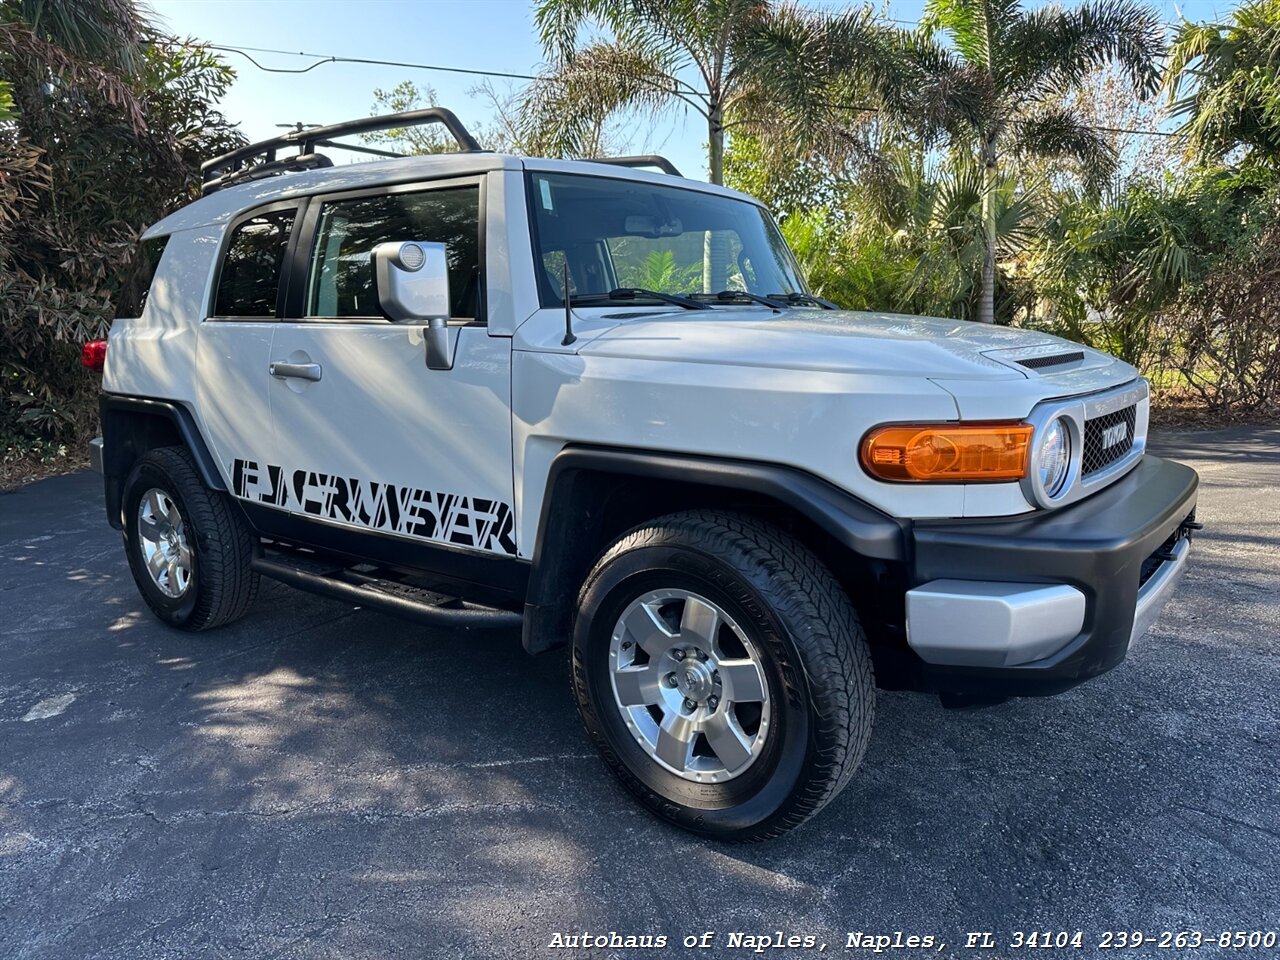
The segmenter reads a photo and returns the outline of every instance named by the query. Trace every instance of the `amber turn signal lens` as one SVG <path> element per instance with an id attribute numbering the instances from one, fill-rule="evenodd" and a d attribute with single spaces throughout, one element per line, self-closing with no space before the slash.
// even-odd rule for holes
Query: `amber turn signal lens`
<path id="1" fill-rule="evenodd" d="M 899 482 L 983 482 L 1021 480 L 1027 473 L 1033 426 L 1022 423 L 984 423 L 980 424 L 889 425 L 872 429 L 861 444 L 861 461 L 867 472 L 878 479 Z"/>

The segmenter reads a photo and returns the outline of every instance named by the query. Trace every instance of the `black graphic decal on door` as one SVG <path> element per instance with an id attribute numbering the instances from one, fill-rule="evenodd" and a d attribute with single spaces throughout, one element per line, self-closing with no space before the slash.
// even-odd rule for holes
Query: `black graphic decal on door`
<path id="1" fill-rule="evenodd" d="M 232 465 L 233 492 L 236 496 L 287 509 L 297 510 L 322 518 L 409 536 L 510 555 L 516 555 L 513 512 L 510 505 L 498 500 L 437 492 L 408 486 L 344 477 L 300 469 L 288 473 L 281 467 L 237 458 Z"/>

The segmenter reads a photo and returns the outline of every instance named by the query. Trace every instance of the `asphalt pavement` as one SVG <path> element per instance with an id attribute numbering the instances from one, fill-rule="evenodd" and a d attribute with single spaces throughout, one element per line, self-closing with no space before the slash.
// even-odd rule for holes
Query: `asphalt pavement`
<path id="1" fill-rule="evenodd" d="M 949 711 L 925 695 L 881 693 L 870 753 L 849 789 L 806 827 L 769 844 L 730 846 L 698 840 L 649 817 L 615 785 L 578 727 L 562 652 L 529 659 L 512 632 L 455 637 L 265 582 L 260 601 L 244 621 L 204 636 L 165 629 L 146 612 L 129 577 L 118 534 L 105 525 L 99 477 L 86 473 L 41 481 L 0 499 L 0 958 L 307 957 L 327 958 L 755 956 L 751 940 L 730 948 L 729 934 L 813 936 L 815 947 L 769 950 L 766 956 L 874 955 L 864 948 L 846 950 L 850 933 L 935 937 L 931 951 L 886 947 L 880 956 L 969 956 L 965 934 L 990 932 L 997 947 L 984 956 L 1028 956 L 1009 947 L 1017 931 L 1082 932 L 1081 948 L 1052 956 L 1172 956 L 1176 949 L 1102 950 L 1107 931 L 1280 931 L 1280 429 L 1235 428 L 1159 435 L 1153 448 L 1201 471 L 1200 533 L 1182 591 L 1126 662 L 1104 677 L 1055 698 L 1019 700 L 983 710 Z M 608 934 L 667 937 L 666 950 L 549 948 L 553 941 Z M 1185 955 L 1280 956 L 1280 948 L 1230 952 L 1212 944 Z M 708 950 L 685 950 L 682 939 L 711 932 Z"/>

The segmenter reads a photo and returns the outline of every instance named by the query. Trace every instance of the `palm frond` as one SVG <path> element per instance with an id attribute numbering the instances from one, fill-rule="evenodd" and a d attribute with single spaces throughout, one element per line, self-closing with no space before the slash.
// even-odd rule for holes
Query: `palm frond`
<path id="1" fill-rule="evenodd" d="M 144 37 L 154 31 L 154 26 L 139 5 L 126 0 L 21 0 L 16 4 L 19 21 L 26 24 L 35 36 L 61 48 L 71 57 L 100 64 L 128 76 L 135 76 L 142 70 Z"/>
<path id="2" fill-rule="evenodd" d="M 727 106 L 733 122 L 756 128 L 788 128 L 788 138 L 803 149 L 810 147 L 834 149 L 849 142 L 849 132 L 864 125 L 873 88 L 886 82 L 888 31 L 875 24 L 868 10 L 860 9 L 836 15 L 806 12 L 790 5 L 753 20 L 737 39 L 728 84 L 735 94 Z"/>
<path id="3" fill-rule="evenodd" d="M 1007 46 L 1007 82 L 1040 96 L 1058 96 L 1075 88 L 1093 72 L 1108 64 L 1114 64 L 1138 94 L 1145 97 L 1158 90 L 1160 77 L 1157 66 L 1164 51 L 1162 31 L 1155 10 L 1135 0 L 1097 0 L 1067 12 L 1044 8 L 1028 15 L 1010 31 Z"/>
<path id="4" fill-rule="evenodd" d="M 1020 6 L 1017 0 L 929 0 L 925 5 L 921 28 L 930 32 L 941 30 L 946 33 L 966 62 L 977 67 L 990 68 L 994 65 L 1001 37 L 1020 16 Z"/>
<path id="5" fill-rule="evenodd" d="M 68 89 L 82 88 L 95 91 L 107 103 L 122 110 L 133 130 L 139 133 L 147 129 L 142 103 L 132 80 L 85 58 L 73 55 L 60 45 L 39 36 L 24 22 L 0 23 L 0 57 L 12 58 L 26 63 L 30 69 L 55 78 Z"/>
<path id="6" fill-rule="evenodd" d="M 964 138 L 989 129 L 1002 113 L 1001 94 L 989 72 L 958 57 L 923 31 L 903 37 L 898 43 L 898 53 L 910 78 L 897 92 L 886 91 L 883 98 L 887 113 L 899 124 L 918 133 L 929 142 L 936 142 L 944 138 Z"/>
<path id="7" fill-rule="evenodd" d="M 1182 121 L 1181 132 L 1187 136 L 1190 147 L 1216 161 L 1243 144 L 1258 159 L 1280 159 L 1280 0 L 1255 0 L 1236 9 L 1227 24 L 1181 24 L 1170 50 L 1163 86 L 1168 97 L 1171 114 Z"/>
<path id="8" fill-rule="evenodd" d="M 706 92 L 713 96 L 722 95 L 736 58 L 735 53 L 744 34 L 749 32 L 759 20 L 769 18 L 770 4 L 761 0 L 631 0 L 633 15 L 612 25 L 616 38 L 624 43 L 655 49 L 683 50 L 698 70 Z"/>
<path id="9" fill-rule="evenodd" d="M 1020 120 L 1015 125 L 1014 151 L 1021 155 L 1045 158 L 1071 158 L 1079 164 L 1087 185 L 1094 189 L 1099 188 L 1114 174 L 1118 160 L 1113 147 L 1097 130 L 1085 124 L 1067 108 L 1057 107 L 1043 109 L 1033 115 Z"/>
<path id="10" fill-rule="evenodd" d="M 674 75 L 674 64 L 647 56 L 645 52 L 614 42 L 597 42 L 582 49 L 558 71 L 546 74 L 531 84 L 523 97 L 527 143 L 554 156 L 590 156 L 597 145 L 601 126 L 615 111 L 629 107 L 657 114 L 680 100 L 680 86 Z"/>
<path id="11" fill-rule="evenodd" d="M 1184 22 L 1179 27 L 1167 54 L 1163 86 L 1171 99 L 1176 98 L 1185 86 L 1195 86 L 1195 75 L 1189 69 L 1195 62 L 1203 60 L 1220 60 L 1229 63 L 1234 60 L 1231 41 L 1224 34 L 1229 28 L 1221 24 Z"/>
<path id="12" fill-rule="evenodd" d="M 535 7 L 534 19 L 544 51 L 554 64 L 565 64 L 576 54 L 578 34 L 582 27 L 590 23 L 608 26 L 627 23 L 631 7 L 629 0 L 542 0 Z"/>

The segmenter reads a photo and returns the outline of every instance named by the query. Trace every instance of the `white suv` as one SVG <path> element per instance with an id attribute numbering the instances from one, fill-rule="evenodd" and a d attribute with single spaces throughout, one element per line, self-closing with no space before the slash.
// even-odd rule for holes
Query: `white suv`
<path id="1" fill-rule="evenodd" d="M 1149 390 L 1130 365 L 1042 333 L 947 320 L 841 311 L 811 295 L 769 213 L 750 196 L 682 178 L 660 158 L 566 162 L 483 153 L 448 110 L 428 110 L 288 134 L 206 163 L 206 195 L 147 230 L 141 243 L 154 272 L 145 301 L 113 324 L 106 352 L 101 436 L 92 449 L 105 478 L 107 509 L 144 600 L 162 621 L 192 631 L 229 623 L 249 608 L 260 576 L 446 628 L 518 628 L 531 655 L 571 644 L 572 684 L 586 728 L 607 764 L 649 809 L 680 825 L 718 838 L 774 836 L 802 822 L 834 797 L 859 765 L 871 732 L 875 687 L 935 692 L 954 705 L 1060 691 L 1115 666 L 1158 613 L 1185 569 L 1198 480 L 1191 469 L 1144 454 Z M 459 153 L 335 166 L 315 149 L 339 136 L 441 121 L 459 140 Z"/>

